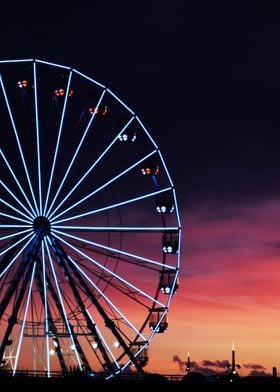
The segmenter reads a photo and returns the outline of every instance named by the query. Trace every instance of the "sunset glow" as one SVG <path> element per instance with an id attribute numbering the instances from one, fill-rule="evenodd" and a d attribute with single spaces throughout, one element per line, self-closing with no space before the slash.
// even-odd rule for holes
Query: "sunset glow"
<path id="1" fill-rule="evenodd" d="M 183 236 L 183 249 L 180 291 L 174 298 L 174 302 L 169 317 L 170 322 L 168 331 L 159 346 L 155 344 L 150 350 L 151 359 L 149 369 L 165 373 L 184 373 L 184 368 L 179 366 L 177 361 L 171 361 L 177 355 L 182 361 L 186 361 L 188 351 L 191 351 L 191 361 L 202 362 L 206 360 L 231 360 L 232 338 L 234 337 L 236 357 L 242 367 L 239 373 L 244 376 L 254 369 L 241 364 L 260 364 L 268 373 L 272 373 L 272 367 L 278 365 L 280 344 L 279 339 L 280 307 L 279 303 L 280 259 L 279 244 L 280 222 L 278 215 L 280 208 L 279 202 L 271 200 L 265 203 L 251 206 L 232 206 L 221 211 L 214 211 L 210 205 L 195 211 L 184 211 L 183 221 L 186 226 Z M 164 350 L 164 359 L 161 357 Z"/>

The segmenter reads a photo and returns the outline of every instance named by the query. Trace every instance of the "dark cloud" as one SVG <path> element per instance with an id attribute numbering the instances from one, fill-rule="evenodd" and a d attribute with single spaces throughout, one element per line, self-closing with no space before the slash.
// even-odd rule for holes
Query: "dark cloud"
<path id="1" fill-rule="evenodd" d="M 192 372 L 197 372 L 201 373 L 205 375 L 213 375 L 217 374 L 226 373 L 228 368 L 230 364 L 228 360 L 217 360 L 213 361 L 211 360 L 205 359 L 199 362 L 191 361 L 190 366 Z M 240 367 L 250 371 L 248 375 L 251 376 L 271 376 L 271 373 L 267 372 L 266 368 L 263 365 L 255 363 L 245 363 Z M 187 364 L 177 355 L 173 355 L 173 362 L 177 362 L 179 366 L 179 370 L 182 372 L 186 371 L 185 365 Z"/>
<path id="2" fill-rule="evenodd" d="M 261 366 L 263 365 L 251 363 L 246 363 L 248 364 L 243 364 L 242 367 L 247 368 L 254 370 L 266 370 L 265 367 Z"/>
<path id="3" fill-rule="evenodd" d="M 256 376 L 254 377 L 261 376 L 271 376 L 271 373 L 269 373 L 263 370 L 252 370 L 249 374 L 249 376 Z"/>
<path id="4" fill-rule="evenodd" d="M 217 368 L 221 369 L 225 369 L 229 365 L 229 361 L 227 360 L 217 360 L 215 361 L 203 360 L 202 363 L 203 366 L 208 366 Z"/>
<path id="5" fill-rule="evenodd" d="M 174 355 L 172 360 L 173 362 L 177 362 L 179 366 L 179 370 L 183 372 L 183 371 L 187 370 L 185 369 L 186 363 L 185 361 L 184 363 L 178 355 Z"/>
<path id="6" fill-rule="evenodd" d="M 205 359 L 199 362 L 193 361 L 190 362 L 190 367 L 192 372 L 199 372 L 205 375 L 210 375 L 217 374 L 221 373 L 221 369 L 225 370 L 229 364 L 229 361 L 225 360 L 219 360 L 213 361 Z M 186 367 L 186 362 L 182 361 L 182 360 L 178 355 L 174 355 L 173 358 L 173 362 L 177 362 L 179 366 L 179 370 L 183 372 L 187 371 L 186 370 L 185 365 Z"/>
<path id="7" fill-rule="evenodd" d="M 207 376 L 210 375 L 214 375 L 220 373 L 217 370 L 211 367 L 202 366 L 198 363 L 194 363 L 194 366 L 191 367 L 191 371 L 201 373 Z"/>

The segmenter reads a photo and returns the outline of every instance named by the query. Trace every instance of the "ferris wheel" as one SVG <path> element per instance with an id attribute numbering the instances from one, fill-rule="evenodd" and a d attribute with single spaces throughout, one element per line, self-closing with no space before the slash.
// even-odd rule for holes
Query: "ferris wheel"
<path id="1" fill-rule="evenodd" d="M 153 337 L 166 331 L 168 327 L 168 311 L 173 296 L 177 290 L 180 261 L 181 228 L 175 189 L 163 157 L 157 145 L 137 115 L 107 87 L 73 68 L 36 59 L 18 60 L 0 61 L 0 330 L 0 368 L 9 369 L 14 375 L 21 369 L 31 369 L 35 372 L 44 371 L 49 377 L 54 370 L 66 374 L 74 368 L 90 374 L 101 372 L 109 378 L 132 366 L 140 373 L 148 362 L 148 347 Z"/>

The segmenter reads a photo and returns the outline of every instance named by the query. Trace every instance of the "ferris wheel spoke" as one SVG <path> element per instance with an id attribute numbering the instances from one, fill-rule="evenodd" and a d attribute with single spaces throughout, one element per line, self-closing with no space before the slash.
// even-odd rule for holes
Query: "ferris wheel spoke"
<path id="1" fill-rule="evenodd" d="M 92 192 L 75 203 L 71 205 L 71 206 L 60 213 L 56 215 L 54 219 L 56 219 L 60 216 L 79 205 L 88 199 L 102 190 L 107 187 L 118 179 L 123 176 L 129 172 L 142 162 L 144 161 L 157 152 L 156 150 L 155 150 L 150 153 L 136 162 L 120 173 Z M 53 215 L 52 214 L 47 218 L 51 219 Z"/>
<path id="2" fill-rule="evenodd" d="M 36 63 L 37 62 L 33 61 L 33 69 L 34 91 L 34 95 L 35 113 L 36 135 L 37 160 L 38 180 L 38 186 L 39 208 L 39 212 L 41 216 L 42 214 L 42 194 L 41 163 L 40 141 L 39 116 L 38 111 L 38 99 L 37 80 Z"/>
<path id="3" fill-rule="evenodd" d="M 24 169 L 26 177 L 32 197 L 35 209 L 38 214 L 39 214 L 39 212 L 36 200 L 32 186 L 28 169 L 26 163 L 21 144 L 18 134 L 18 133 L 14 120 L 12 112 L 10 106 L 6 91 L 1 74 L 0 75 L 0 83 L 4 96 L 10 119 L 16 140 L 19 151 Z"/>
<path id="4" fill-rule="evenodd" d="M 120 249 L 115 248 L 104 245 L 101 244 L 93 241 L 87 240 L 79 236 L 76 236 L 53 228 L 53 232 L 57 233 L 64 236 L 77 240 L 82 242 L 110 252 L 109 255 L 113 257 L 114 257 L 115 254 L 122 255 L 137 261 L 141 263 L 134 262 L 139 266 L 144 268 L 147 264 L 149 265 L 153 265 L 161 268 L 165 267 L 171 270 L 176 270 L 176 267 L 163 263 L 158 262 L 152 259 L 147 258 L 128 252 L 123 251 Z M 122 259 L 121 260 L 125 262 L 128 260 Z M 108 254 L 108 252 L 105 253 Z M 162 227 L 161 230 L 162 232 Z"/>
<path id="5" fill-rule="evenodd" d="M 22 254 L 25 249 L 35 237 L 35 234 L 33 234 L 30 238 L 24 245 L 16 254 L 12 259 L 11 261 L 7 261 L 8 263 L 5 268 L 1 271 L 2 267 L 0 270 L 0 278 L 6 273 L 18 257 Z M 1 257 L 4 253 L 5 254 L 10 250 L 11 250 L 13 246 L 11 247 L 6 249 L 0 253 Z M 29 235 L 27 235 L 27 236 L 20 240 L 20 242 L 21 242 L 28 238 Z"/>
<path id="6" fill-rule="evenodd" d="M 2 180 L 1 179 L 1 184 L 18 203 L 33 217 L 37 216 L 36 215 L 35 211 L 31 203 L 23 189 L 14 172 L 12 168 L 2 150 L 3 149 L 0 149 L 0 153 L 4 161 L 16 183 L 21 192 L 25 199 L 30 209 L 30 211 L 24 206 L 14 194 L 14 193 L 10 191 L 8 187 L 6 186 Z"/>
<path id="7" fill-rule="evenodd" d="M 119 315 L 136 334 L 139 335 L 145 343 L 146 339 L 138 330 L 133 324 L 132 322 L 128 320 L 128 319 L 108 297 L 103 291 L 99 289 L 99 288 L 90 278 L 80 267 L 72 258 L 68 258 L 72 263 L 90 284 L 101 296 Z"/>
<path id="8" fill-rule="evenodd" d="M 9 340 L 11 333 L 18 319 L 18 313 L 23 302 L 28 283 L 30 280 L 31 275 L 34 268 L 34 263 L 30 262 L 28 266 L 26 264 L 22 269 L 24 273 L 25 268 L 27 270 L 24 277 L 22 278 L 22 274 L 17 273 L 14 278 L 5 294 L 5 295 L 1 303 L 0 314 L 1 318 L 13 294 L 17 289 L 19 279 L 22 279 L 22 283 L 21 287 L 18 293 L 14 304 L 12 310 L 11 316 L 8 324 L 5 331 L 0 348 L 0 360 L 2 362 L 5 349 Z"/>
<path id="9" fill-rule="evenodd" d="M 12 219 L 16 221 L 18 221 L 29 224 L 30 224 L 30 227 L 32 222 L 30 220 L 26 220 L 12 215 L 4 213 L 0 213 L 0 217 L 1 216 Z"/>
<path id="10" fill-rule="evenodd" d="M 3 187 L 16 201 L 27 213 L 28 215 L 25 214 L 21 211 L 17 210 L 19 213 L 28 218 L 28 217 L 32 219 L 34 218 L 34 217 L 30 211 L 27 208 L 16 196 L 4 183 L 1 179 L 0 182 L 0 183 Z M 4 202 L 2 198 L 1 201 L 3 201 Z M 14 210 L 14 207 L 10 207 L 13 208 Z"/>
<path id="11" fill-rule="evenodd" d="M 57 191 L 47 212 L 46 211 L 46 216 L 49 216 L 51 210 L 63 186 L 74 163 L 76 158 L 85 139 L 87 135 L 91 125 L 92 124 L 95 117 L 96 113 L 94 113 L 91 118 L 89 122 L 75 151 L 73 155 L 66 171 Z M 105 95 L 106 89 L 104 89 L 99 99 L 97 104 L 97 108 L 98 108 L 103 99 L 104 95 Z"/>
<path id="12" fill-rule="evenodd" d="M 65 373 L 67 372 L 67 367 L 64 358 L 61 346 L 58 338 L 55 334 L 56 330 L 55 323 L 52 314 L 51 310 L 48 304 L 47 289 L 51 293 L 53 298 L 59 309 L 60 309 L 60 304 L 56 294 L 49 279 L 46 278 L 46 275 L 44 270 L 45 262 L 44 258 L 42 258 L 42 264 L 43 265 L 39 264 L 39 270 L 36 276 L 37 283 L 38 289 L 41 299 L 41 301 L 44 305 L 46 334 L 45 333 L 46 350 L 47 370 L 47 374 L 50 374 L 50 357 L 49 342 L 50 334 L 52 334 L 55 340 L 56 344 L 56 351 L 62 372 Z M 42 250 L 44 246 L 42 241 Z"/>
<path id="13" fill-rule="evenodd" d="M 86 311 L 91 320 L 93 324 L 95 324 L 96 331 L 98 335 L 100 340 L 108 352 L 112 359 L 114 363 L 117 368 L 121 368 L 120 367 L 117 360 L 109 346 L 100 330 L 96 324 L 94 320 L 88 310 L 87 308 Z"/>
<path id="14" fill-rule="evenodd" d="M 0 237 L 0 241 L 10 238 L 17 237 L 15 236 L 21 235 L 26 233 L 30 233 L 30 235 L 32 230 L 31 228 L 29 229 L 17 232 L 7 235 Z M 7 251 L 6 248 L 5 250 Z M 1 256 L 1 252 L 0 254 Z"/>
<path id="15" fill-rule="evenodd" d="M 89 231 L 90 232 L 121 232 L 126 233 L 124 232 L 133 233 L 131 232 L 137 233 L 141 233 L 141 232 L 145 233 L 152 232 L 152 233 L 170 231 L 177 231 L 180 229 L 176 226 L 169 226 L 163 227 L 157 226 L 151 227 L 153 226 L 142 226 L 144 227 L 136 226 L 85 226 L 63 225 L 56 225 L 56 221 L 53 226 L 57 229 L 69 230 L 85 232 Z"/>
<path id="16" fill-rule="evenodd" d="M 119 138 L 119 136 L 130 124 L 133 121 L 134 117 L 131 117 L 130 119 L 115 138 L 113 140 L 106 148 L 100 156 L 94 162 L 90 167 L 79 180 L 72 188 L 68 193 L 51 213 L 49 216 L 51 218 L 55 213 L 65 202 L 73 193 L 77 188 L 84 180 L 93 170 L 95 167 L 103 158 Z"/>
<path id="17" fill-rule="evenodd" d="M 74 337 L 73 330 L 69 322 L 64 305 L 63 299 L 58 280 L 53 263 L 53 261 L 52 257 L 50 253 L 49 245 L 45 237 L 44 240 L 47 251 L 48 258 L 51 269 L 55 284 L 57 294 L 59 302 L 55 301 L 62 318 L 63 319 L 69 334 L 71 342 L 74 348 L 74 351 L 77 362 L 80 370 L 82 370 L 82 366 L 80 358 L 78 353 L 77 346 L 77 342 L 75 338 Z"/>
<path id="18" fill-rule="evenodd" d="M 29 232 L 25 237 L 24 237 L 19 240 L 11 245 L 11 246 L 5 248 L 4 251 L 0 252 L 0 256 L 1 256 L 6 253 L 10 251 L 12 249 L 16 247 L 22 242 L 26 240 L 26 239 L 32 235 L 31 230 L 31 228 Z"/>
<path id="19" fill-rule="evenodd" d="M 27 296 L 25 309 L 21 327 L 20 332 L 18 345 L 15 357 L 15 361 L 13 371 L 13 375 L 15 375 L 17 370 L 18 362 L 21 349 L 22 345 L 23 336 L 25 327 L 28 310 L 29 307 L 32 290 L 36 265 L 36 262 L 34 262 L 30 280 L 30 285 L 29 287 Z"/>
<path id="20" fill-rule="evenodd" d="M 78 289 L 72 273 L 69 271 L 68 262 L 68 258 L 66 254 L 62 248 L 56 243 L 53 249 L 56 255 L 56 257 L 63 270 L 69 284 L 71 290 L 85 319 L 86 321 L 87 327 L 91 332 L 95 340 L 98 345 L 106 364 L 107 364 L 110 371 L 114 371 L 110 360 L 101 340 L 100 339 L 97 333 L 95 324 L 92 322 L 92 318 L 90 317 L 83 300 Z M 83 359 L 83 363 L 89 371 L 90 369 L 89 364 L 84 354 L 80 348 L 79 352 Z"/>
<path id="21" fill-rule="evenodd" d="M 164 307 L 165 305 L 158 301 L 153 297 L 152 297 L 148 294 L 136 286 L 132 284 L 122 277 L 109 269 L 103 265 L 99 263 L 91 257 L 77 248 L 77 247 L 72 245 L 72 244 L 65 240 L 61 237 L 56 234 L 54 234 L 54 236 L 64 243 L 67 246 L 76 252 L 84 257 L 96 266 L 100 268 L 101 270 L 105 271 L 120 281 L 124 284 L 132 289 L 141 295 L 145 297 L 153 302 L 157 303 L 160 307 Z"/>
<path id="22" fill-rule="evenodd" d="M 111 276 L 103 273 L 100 274 L 100 272 L 91 268 L 93 266 L 87 266 L 83 265 L 83 266 L 80 264 L 86 272 L 94 276 L 108 285 L 109 285 L 122 294 L 125 295 L 133 301 L 137 303 L 148 310 L 150 309 L 150 306 L 149 306 L 136 296 L 134 292 L 133 292 L 125 286 L 121 286 L 121 284 L 116 282 L 113 282 Z M 68 259 L 71 259 L 70 255 Z"/>
<path id="23" fill-rule="evenodd" d="M 50 377 L 50 354 L 49 333 L 49 310 L 47 292 L 46 271 L 46 261 L 45 244 L 43 240 L 41 244 L 42 266 L 43 284 L 38 286 L 39 288 L 40 286 L 40 294 L 42 298 L 42 302 L 44 307 L 45 319 L 45 326 L 46 334 L 45 338 L 46 346 L 46 354 L 47 372 L 47 376 Z"/>
<path id="24" fill-rule="evenodd" d="M 104 320 L 106 325 L 111 331 L 117 339 L 117 340 L 124 350 L 124 351 L 128 356 L 130 360 L 135 366 L 138 371 L 142 373 L 142 368 L 135 359 L 128 346 L 119 332 L 114 323 L 108 316 L 107 314 L 96 298 L 92 293 L 88 286 L 83 284 L 83 280 L 79 274 L 79 270 L 83 276 L 87 278 L 86 279 L 93 283 L 83 272 L 72 259 L 69 259 L 72 263 L 74 267 L 72 266 L 73 272 L 78 279 L 80 284 L 82 285 L 85 291 L 93 303 Z M 134 328 L 137 335 L 142 337 L 142 334 L 130 323 L 128 319 L 124 317 L 120 311 L 116 308 L 117 313 L 121 315 L 131 328 Z M 99 290 L 104 299 L 105 297 L 109 300 L 101 290 Z M 110 300 L 110 306 L 114 307 L 113 303 Z M 94 285 L 96 288 L 98 286 Z"/>
<path id="25" fill-rule="evenodd" d="M 82 217 L 87 216 L 106 211 L 126 205 L 140 201 L 149 198 L 153 197 L 157 195 L 166 191 L 170 190 L 170 188 L 169 187 L 153 192 L 147 193 L 137 197 L 125 200 L 121 202 L 112 204 L 108 206 L 86 212 L 66 218 L 56 221 L 57 218 L 62 215 L 70 209 L 70 208 L 57 215 L 51 219 L 53 225 L 57 225 L 59 223 L 65 222 L 70 220 L 74 220 Z M 75 204 L 80 204 L 79 202 Z"/>
<path id="26" fill-rule="evenodd" d="M 70 86 L 72 78 L 72 75 L 73 71 L 71 70 L 69 74 L 67 85 L 66 92 L 64 100 L 61 118 L 56 142 L 55 147 L 54 157 L 53 157 L 51 170 L 50 177 L 48 182 L 48 186 L 46 198 L 44 208 L 43 214 L 45 215 L 49 200 L 50 192 L 52 186 L 55 167 L 56 167 L 57 157 L 60 145 L 61 140 L 61 136 L 64 123 L 65 113 L 67 105 L 69 94 Z"/>
<path id="27" fill-rule="evenodd" d="M 31 223 L 31 219 L 30 216 L 27 215 L 12 205 L 6 201 L 4 199 L 0 198 L 0 202 L 4 204 L 14 211 L 21 215 L 27 219 L 29 219 L 30 224 Z"/>
<path id="28" fill-rule="evenodd" d="M 31 228 L 31 224 L 26 225 L 12 224 L 0 224 L 0 229 L 4 229 L 11 230 L 19 228 Z"/>

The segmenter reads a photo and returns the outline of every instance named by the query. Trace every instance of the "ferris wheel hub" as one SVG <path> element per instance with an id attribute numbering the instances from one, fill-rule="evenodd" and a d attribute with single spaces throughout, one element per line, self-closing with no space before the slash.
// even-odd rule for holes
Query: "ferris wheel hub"
<path id="1" fill-rule="evenodd" d="M 44 236 L 48 235 L 50 232 L 50 223 L 49 219 L 44 216 L 38 216 L 34 219 L 33 224 L 33 229 L 35 233 Z"/>

